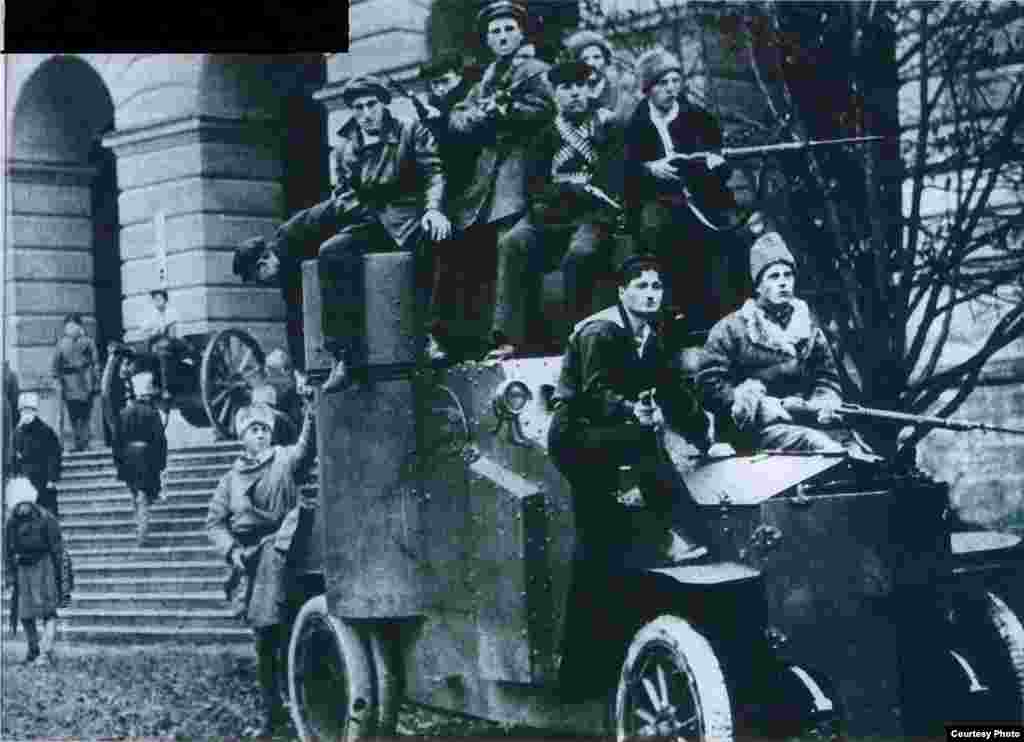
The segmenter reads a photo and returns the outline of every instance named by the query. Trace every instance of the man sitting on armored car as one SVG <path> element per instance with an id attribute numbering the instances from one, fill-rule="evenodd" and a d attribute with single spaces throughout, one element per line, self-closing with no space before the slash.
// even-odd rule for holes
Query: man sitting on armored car
<path id="1" fill-rule="evenodd" d="M 842 452 L 847 442 L 853 451 L 867 448 L 848 431 L 836 431 L 835 435 L 805 424 L 797 424 L 791 411 L 797 408 L 813 414 L 816 424 L 824 427 L 837 421 L 836 411 L 841 403 L 839 374 L 826 335 L 806 303 L 794 295 L 796 260 L 777 231 L 759 237 L 750 250 L 750 269 L 756 296 L 714 325 L 706 342 L 699 377 L 705 401 L 729 436 L 742 448 L 832 452 Z"/>
<path id="2" fill-rule="evenodd" d="M 364 297 L 362 258 L 366 252 L 411 249 L 416 257 L 419 300 L 426 303 L 432 276 L 428 242 L 448 239 L 452 227 L 441 209 L 446 184 L 435 138 L 423 124 L 394 117 L 386 108 L 392 97 L 387 87 L 378 79 L 368 76 L 351 80 L 341 93 L 354 115 L 341 129 L 342 144 L 334 153 L 336 184 L 333 199 L 298 214 L 280 228 L 272 242 L 249 241 L 235 255 L 235 272 L 245 279 L 257 278 L 265 282 L 279 280 L 285 288 L 315 246 L 319 248 L 323 330 L 326 349 L 334 354 L 336 363 L 323 388 L 328 392 L 343 387 L 348 381 L 350 364 L 360 364 L 363 355 Z"/>

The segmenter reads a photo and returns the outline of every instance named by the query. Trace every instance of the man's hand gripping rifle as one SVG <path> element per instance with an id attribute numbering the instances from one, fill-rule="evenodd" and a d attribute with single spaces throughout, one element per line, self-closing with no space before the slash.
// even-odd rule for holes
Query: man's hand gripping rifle
<path id="1" fill-rule="evenodd" d="M 513 82 L 499 87 L 489 96 L 483 96 L 477 100 L 477 104 L 487 115 L 507 116 L 510 106 L 515 102 L 516 97 L 525 85 L 537 78 L 547 74 L 546 68 Z"/>

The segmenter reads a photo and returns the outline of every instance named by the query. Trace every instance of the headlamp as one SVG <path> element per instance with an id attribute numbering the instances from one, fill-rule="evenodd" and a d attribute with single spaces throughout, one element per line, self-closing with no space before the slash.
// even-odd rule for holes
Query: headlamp
<path id="1" fill-rule="evenodd" d="M 495 392 L 493 402 L 495 411 L 499 418 L 516 417 L 521 413 L 532 399 L 533 395 L 528 386 L 520 380 L 510 380 L 502 383 Z"/>

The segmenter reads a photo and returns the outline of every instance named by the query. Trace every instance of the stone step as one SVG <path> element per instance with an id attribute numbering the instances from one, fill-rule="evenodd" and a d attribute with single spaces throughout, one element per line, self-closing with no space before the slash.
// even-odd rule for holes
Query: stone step
<path id="1" fill-rule="evenodd" d="M 143 592 L 133 594 L 113 592 L 104 593 L 90 592 L 76 593 L 71 604 L 71 610 L 112 611 L 123 613 L 137 613 L 144 615 L 151 611 L 161 611 L 185 613 L 220 611 L 227 606 L 223 590 L 216 591 L 184 592 L 178 594 Z"/>
<path id="2" fill-rule="evenodd" d="M 76 493 L 72 495 L 62 494 L 59 498 L 61 518 L 82 510 L 102 510 L 110 508 L 131 508 L 131 496 L 126 487 L 122 492 L 97 494 L 87 493 Z M 166 493 L 166 499 L 154 505 L 154 508 L 169 506 L 208 505 L 213 492 L 208 490 L 174 490 Z"/>
<path id="3" fill-rule="evenodd" d="M 134 534 L 136 526 L 134 519 L 130 517 L 103 521 L 93 521 L 80 518 L 61 518 L 61 528 L 64 535 L 68 537 L 77 536 L 85 533 L 104 534 L 117 534 L 121 533 Z M 175 534 L 181 532 L 189 532 L 202 531 L 205 523 L 205 517 L 164 517 L 157 513 L 150 520 L 149 531 L 151 535 L 158 535 Z"/>
<path id="4" fill-rule="evenodd" d="M 164 470 L 164 477 L 168 479 L 213 478 L 218 478 L 230 467 L 231 461 L 224 464 L 216 462 L 201 461 L 191 465 L 169 466 Z M 87 484 L 94 484 L 98 482 L 117 481 L 115 467 L 111 466 L 86 472 L 62 473 L 58 488 L 68 485 Z"/>
<path id="5" fill-rule="evenodd" d="M 97 533 L 90 531 L 64 535 L 65 546 L 73 553 L 81 549 L 105 549 L 130 548 L 136 546 L 136 537 L 133 524 L 132 530 L 119 533 Z M 149 533 L 147 546 L 159 548 L 174 547 L 209 547 L 209 539 L 204 531 L 189 531 L 191 532 Z"/>
<path id="6" fill-rule="evenodd" d="M 160 578 L 187 578 L 211 580 L 223 580 L 227 575 L 229 567 L 224 560 L 210 559 L 181 562 L 151 561 L 140 560 L 118 564 L 89 562 L 81 563 L 75 560 L 74 567 L 76 586 L 79 579 L 88 580 L 118 579 L 144 581 Z"/>
<path id="7" fill-rule="evenodd" d="M 58 491 L 62 502 L 65 495 L 100 493 L 113 493 L 127 491 L 126 485 L 120 481 L 111 479 L 99 481 L 94 483 L 90 482 L 62 483 L 58 485 Z M 165 481 L 163 489 L 167 491 L 186 489 L 205 489 L 211 491 L 217 486 L 220 475 L 212 477 L 176 479 Z"/>
<path id="8" fill-rule="evenodd" d="M 141 624 L 129 626 L 116 626 L 94 625 L 82 626 L 58 621 L 60 640 L 68 643 L 125 644 L 185 644 L 190 646 L 201 645 L 235 645 L 251 643 L 253 639 L 252 632 L 239 622 L 238 628 L 217 626 L 199 627 L 201 628 L 188 627 L 169 629 L 163 626 L 152 626 Z"/>
<path id="9" fill-rule="evenodd" d="M 142 561 L 189 564 L 194 562 L 211 561 L 220 561 L 220 557 L 207 543 L 197 546 L 181 546 L 175 545 L 140 548 L 134 545 L 134 538 L 133 543 L 124 547 L 76 548 L 68 547 L 68 551 L 72 555 L 76 569 L 80 565 L 101 566 L 118 566 L 123 563 L 130 563 Z"/>
<path id="10" fill-rule="evenodd" d="M 144 627 L 160 627 L 166 630 L 223 628 L 236 628 L 241 622 L 226 608 L 207 608 L 186 610 L 157 608 L 132 610 L 79 608 L 71 607 L 60 612 L 59 616 L 69 624 L 78 628 L 101 627 L 122 628 L 139 626 Z"/>
<path id="11" fill-rule="evenodd" d="M 223 586 L 226 571 L 216 577 L 198 576 L 161 576 L 142 579 L 135 577 L 115 577 L 105 573 L 99 577 L 76 577 L 74 594 L 76 599 L 95 594 L 111 594 L 132 596 L 146 594 L 158 594 L 170 597 L 183 597 L 188 595 L 212 593 L 223 600 Z M 117 567 L 112 567 L 111 572 L 115 572 Z"/>
<path id="12" fill-rule="evenodd" d="M 105 507 L 98 505 L 77 505 L 70 507 L 62 503 L 60 509 L 62 525 L 69 523 L 101 523 L 109 521 L 122 521 L 134 518 L 134 509 L 131 504 L 128 496 L 116 504 L 109 504 Z M 185 503 L 155 503 L 150 508 L 151 519 L 160 518 L 176 519 L 181 518 L 205 518 L 208 508 L 209 494 L 205 502 Z"/>

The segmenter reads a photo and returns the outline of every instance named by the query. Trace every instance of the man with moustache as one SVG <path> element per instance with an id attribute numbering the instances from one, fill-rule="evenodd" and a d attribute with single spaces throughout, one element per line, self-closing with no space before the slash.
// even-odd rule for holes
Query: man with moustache
<path id="1" fill-rule="evenodd" d="M 723 145 L 722 129 L 711 114 L 688 101 L 683 91 L 682 68 L 678 58 L 662 48 L 654 48 L 637 59 L 636 70 L 645 99 L 638 104 L 627 126 L 624 155 L 626 205 L 642 248 L 659 254 L 666 268 L 671 304 L 685 312 L 693 329 L 704 329 L 734 307 L 727 267 L 731 246 L 726 237 L 705 225 L 690 209 L 683 188 L 704 196 L 701 207 L 712 211 L 728 209 L 735 204 L 726 185 L 731 169 L 717 152 Z M 710 155 L 682 162 L 680 156 L 709 151 Z"/>
<path id="2" fill-rule="evenodd" d="M 548 64 L 534 58 L 514 59 L 525 42 L 526 14 L 524 7 L 510 0 L 499 0 L 486 6 L 477 17 L 487 44 L 496 57 L 464 100 L 454 107 L 451 118 L 451 129 L 467 143 L 479 147 L 472 176 L 467 186 L 454 202 L 454 212 L 458 228 L 463 231 L 457 247 L 460 261 L 478 262 L 473 253 L 497 246 L 497 277 L 494 312 L 487 344 L 489 348 L 487 359 L 507 358 L 515 353 L 515 342 L 522 341 L 526 298 L 523 278 L 527 273 L 530 247 L 515 230 L 518 223 L 529 222 L 526 192 L 526 176 L 530 145 L 540 129 L 554 118 L 554 107 L 551 92 L 545 76 Z"/>
<path id="3" fill-rule="evenodd" d="M 631 70 L 617 71 L 615 67 L 612 46 L 602 34 L 592 30 L 580 30 L 570 35 L 564 42 L 565 49 L 573 58 L 590 66 L 593 71 L 587 82 L 589 95 L 596 100 L 597 106 L 613 112 L 617 120 L 624 123 L 628 121 L 639 101 L 634 89 L 635 85 L 635 77 Z"/>
<path id="4" fill-rule="evenodd" d="M 333 199 L 299 214 L 280 228 L 272 241 L 250 240 L 236 251 L 234 270 L 246 280 L 281 283 L 283 289 L 297 276 L 301 282 L 301 263 L 318 247 L 322 301 L 322 325 L 325 348 L 335 356 L 335 364 L 323 388 L 327 393 L 343 388 L 350 382 L 350 367 L 364 364 L 366 351 L 363 340 L 365 293 L 362 260 L 364 253 L 411 249 L 415 256 L 418 302 L 427 303 L 431 285 L 431 241 L 447 240 L 452 226 L 441 210 L 446 183 L 435 138 L 423 124 L 398 118 L 385 108 L 392 98 L 388 88 L 378 79 L 369 76 L 352 79 L 341 93 L 354 116 L 341 128 L 342 144 L 334 153 L 336 184 Z"/>
<path id="5" fill-rule="evenodd" d="M 750 250 L 750 269 L 756 296 L 714 325 L 707 340 L 698 376 L 709 410 L 715 414 L 724 435 L 732 439 L 739 448 L 807 451 L 867 453 L 867 447 L 850 432 L 839 430 L 828 432 L 806 424 L 796 424 L 787 408 L 794 397 L 802 407 L 813 413 L 820 427 L 836 422 L 836 409 L 841 405 L 840 382 L 836 363 L 824 331 L 804 301 L 795 297 L 796 260 L 777 231 L 763 234 Z"/>

